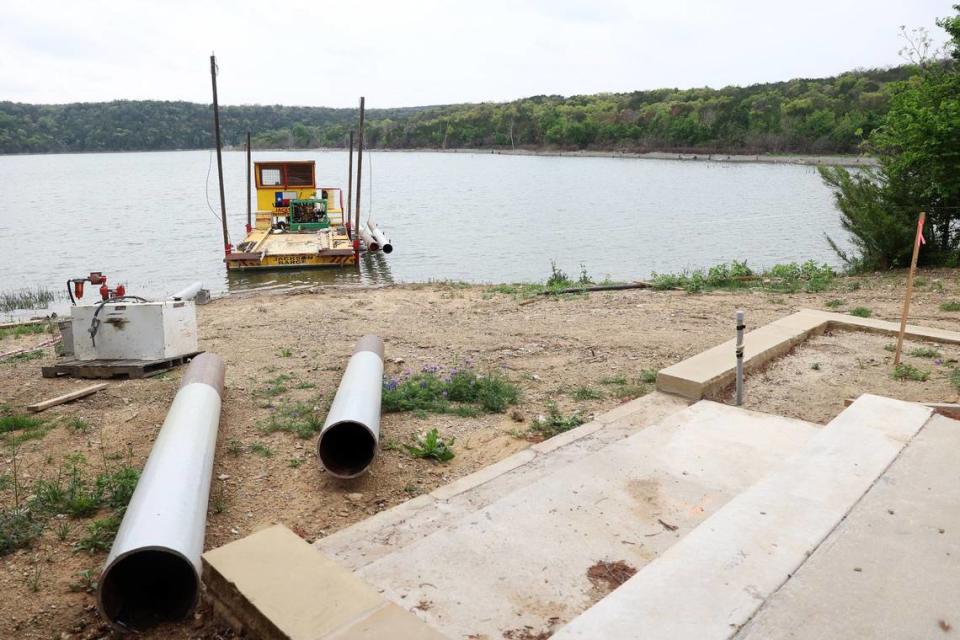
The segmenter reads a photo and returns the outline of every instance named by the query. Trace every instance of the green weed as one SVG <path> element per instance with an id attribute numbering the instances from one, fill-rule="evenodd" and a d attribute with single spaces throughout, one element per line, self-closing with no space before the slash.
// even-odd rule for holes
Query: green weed
<path id="1" fill-rule="evenodd" d="M 896 380 L 903 381 L 908 380 L 921 382 L 929 379 L 930 372 L 919 369 L 910 364 L 900 363 L 895 368 L 892 377 Z"/>
<path id="2" fill-rule="evenodd" d="M 42 349 L 38 349 L 36 350 L 18 353 L 7 357 L 0 361 L 5 364 L 30 361 L 42 358 L 44 354 Z"/>
<path id="3" fill-rule="evenodd" d="M 288 467 L 295 469 L 300 467 L 304 462 L 304 458 L 291 458 L 288 462 Z"/>
<path id="4" fill-rule="evenodd" d="M 956 312 L 960 311 L 960 301 L 947 301 L 939 304 L 939 310 L 947 312 Z"/>
<path id="5" fill-rule="evenodd" d="M 87 434 L 90 430 L 90 426 L 88 422 L 82 418 L 78 417 L 73 417 L 68 420 L 67 425 L 68 429 L 78 434 Z"/>
<path id="6" fill-rule="evenodd" d="M 41 323 L 33 323 L 29 324 L 21 324 L 11 327 L 0 328 L 0 340 L 4 339 L 10 336 L 17 338 L 27 335 L 34 335 L 44 333 L 49 331 L 49 325 Z"/>
<path id="7" fill-rule="evenodd" d="M 273 378 L 265 381 L 265 386 L 261 387 L 254 391 L 254 397 L 274 397 L 287 392 L 288 388 L 285 384 L 292 378 L 286 374 L 281 374 Z"/>
<path id="8" fill-rule="evenodd" d="M 870 308 L 859 306 L 849 311 L 849 314 L 853 316 L 864 318 L 868 318 L 873 314 Z"/>
<path id="9" fill-rule="evenodd" d="M 655 383 L 657 378 L 658 371 L 654 369 L 646 369 L 640 372 L 639 381 L 645 383 Z"/>
<path id="10" fill-rule="evenodd" d="M 834 309 L 846 305 L 846 300 L 842 299 L 832 299 L 825 302 L 825 306 L 829 308 Z"/>
<path id="11" fill-rule="evenodd" d="M 235 439 L 229 439 L 226 444 L 226 449 L 227 453 L 233 456 L 238 456 L 242 454 L 244 450 L 243 444 L 240 440 L 233 438 Z"/>
<path id="12" fill-rule="evenodd" d="M 576 389 L 572 394 L 574 399 L 578 401 L 584 401 L 601 399 L 605 396 L 603 393 L 591 387 L 584 386 Z"/>
<path id="13" fill-rule="evenodd" d="M 550 403 L 546 406 L 548 412 L 546 416 L 539 416 L 533 420 L 529 430 L 531 434 L 547 439 L 581 425 L 585 422 L 585 418 L 579 412 L 566 416 L 561 413 L 555 403 Z"/>
<path id="14" fill-rule="evenodd" d="M 86 534 L 75 543 L 74 548 L 79 551 L 87 551 L 91 554 L 108 551 L 111 546 L 118 530 L 122 519 L 121 515 L 115 513 L 103 518 L 98 519 L 87 525 Z"/>
<path id="15" fill-rule="evenodd" d="M 278 357 L 287 358 L 292 357 L 293 353 L 291 349 L 285 347 L 280 349 L 277 353 Z"/>
<path id="16" fill-rule="evenodd" d="M 37 309 L 46 308 L 50 302 L 54 301 L 57 297 L 56 293 L 52 290 L 42 287 L 36 287 L 32 289 L 21 289 L 12 291 L 0 292 L 0 312 L 7 313 L 20 309 Z"/>
<path id="17" fill-rule="evenodd" d="M 266 421 L 259 424 L 259 430 L 264 433 L 270 433 L 281 431 L 292 433 L 301 438 L 307 438 L 320 431 L 323 425 L 323 421 L 314 403 L 294 402 L 284 402 L 277 407 Z"/>
<path id="18" fill-rule="evenodd" d="M 811 364 L 811 369 L 816 371 L 821 369 L 821 365 L 819 362 L 815 362 Z"/>
<path id="19" fill-rule="evenodd" d="M 491 413 L 504 412 L 508 406 L 517 404 L 519 400 L 519 389 L 501 375 L 494 373 L 482 375 L 471 369 L 452 369 L 443 377 L 439 367 L 425 367 L 422 372 L 406 377 L 384 379 L 382 403 L 384 411 L 391 412 L 420 410 L 432 413 L 449 413 L 465 416 L 478 415 L 480 411 Z"/>
<path id="20" fill-rule="evenodd" d="M 607 385 L 627 385 L 627 378 L 621 374 L 616 376 L 608 376 L 600 378 L 600 384 Z"/>
<path id="21" fill-rule="evenodd" d="M 250 452 L 256 455 L 266 458 L 274 456 L 274 451 L 268 446 L 262 443 L 258 442 L 254 442 L 249 445 Z"/>
<path id="22" fill-rule="evenodd" d="M 915 357 L 932 359 L 941 357 L 941 352 L 935 348 L 929 347 L 917 347 L 908 351 L 908 354 Z"/>
<path id="23" fill-rule="evenodd" d="M 404 445 L 409 454 L 416 458 L 427 458 L 442 462 L 447 462 L 456 456 L 452 449 L 454 442 L 454 438 L 448 442 L 443 439 L 436 428 L 433 428 L 423 436 L 415 436 L 413 445 Z"/>

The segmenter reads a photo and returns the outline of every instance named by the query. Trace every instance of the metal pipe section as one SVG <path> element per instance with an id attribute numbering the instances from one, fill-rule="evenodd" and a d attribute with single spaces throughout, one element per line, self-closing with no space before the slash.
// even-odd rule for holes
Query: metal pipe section
<path id="1" fill-rule="evenodd" d="M 360 233 L 360 237 L 363 241 L 368 251 L 374 252 L 379 251 L 380 247 L 379 243 L 376 241 L 367 228 L 361 226 Z"/>
<path id="2" fill-rule="evenodd" d="M 346 479 L 357 477 L 366 471 L 374 459 L 378 445 L 383 377 L 383 363 L 384 345 L 382 339 L 373 335 L 366 335 L 359 340 L 350 359 L 323 427 L 317 445 L 319 459 L 326 470 L 333 476 Z"/>
<path id="3" fill-rule="evenodd" d="M 743 343 L 745 324 L 743 310 L 736 310 L 736 406 L 741 406 L 743 402 L 744 365 L 743 361 L 744 351 L 744 341 Z"/>
<path id="4" fill-rule="evenodd" d="M 372 220 L 368 220 L 367 225 L 372 236 L 377 241 L 384 253 L 390 254 L 393 249 L 392 244 L 382 231 L 380 230 Z"/>
<path id="5" fill-rule="evenodd" d="M 98 582 L 97 603 L 101 615 L 119 631 L 143 631 L 164 622 L 182 620 L 192 613 L 199 599 L 201 580 L 201 562 L 212 470 L 224 385 L 224 361 L 216 354 L 204 353 L 194 358 L 187 369 L 142 473 Z"/>
<path id="6" fill-rule="evenodd" d="M 196 281 L 171 296 L 171 299 L 176 301 L 185 300 L 190 300 L 194 299 L 203 287 L 202 281 Z"/>

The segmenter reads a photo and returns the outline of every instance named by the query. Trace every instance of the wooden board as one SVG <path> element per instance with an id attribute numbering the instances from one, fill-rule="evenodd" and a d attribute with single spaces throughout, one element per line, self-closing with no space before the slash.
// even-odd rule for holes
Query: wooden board
<path id="1" fill-rule="evenodd" d="M 137 379 L 149 377 L 186 363 L 201 352 L 198 351 L 171 358 L 148 361 L 138 360 L 69 360 L 50 366 L 46 366 L 41 369 L 43 377 L 52 378 L 63 376 L 91 379 L 103 379 L 118 378 Z"/>
<path id="2" fill-rule="evenodd" d="M 102 390 L 108 387 L 108 383 L 100 383 L 76 390 L 63 395 L 27 406 L 27 409 L 32 412 L 40 412 L 52 407 L 79 399 Z"/>

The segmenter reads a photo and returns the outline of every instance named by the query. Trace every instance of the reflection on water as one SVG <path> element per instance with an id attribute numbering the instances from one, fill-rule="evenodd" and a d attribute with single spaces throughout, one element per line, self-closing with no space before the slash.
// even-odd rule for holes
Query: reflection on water
<path id="1" fill-rule="evenodd" d="M 297 269 L 229 271 L 226 275 L 226 288 L 232 291 L 241 291 L 255 289 L 278 288 L 305 285 L 341 285 L 346 284 L 369 285 L 392 284 L 393 280 L 387 258 L 380 252 L 362 254 L 359 266 L 339 267 L 324 267 Z"/>

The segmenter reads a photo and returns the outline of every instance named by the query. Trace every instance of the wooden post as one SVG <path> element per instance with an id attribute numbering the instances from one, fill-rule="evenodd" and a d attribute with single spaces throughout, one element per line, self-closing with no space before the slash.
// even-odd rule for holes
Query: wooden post
<path id="1" fill-rule="evenodd" d="M 215 56 L 211 54 L 210 59 L 213 99 L 214 122 L 219 185 L 219 190 L 221 209 L 221 217 L 223 241 L 225 255 L 229 255 L 232 248 L 229 243 L 226 217 L 222 162 L 220 129 L 217 86 L 216 78 L 217 72 L 217 68 Z"/>
<path id="2" fill-rule="evenodd" d="M 251 153 L 251 136 L 250 132 L 247 132 L 246 137 L 246 156 L 247 168 L 246 172 L 247 184 L 247 221 L 246 230 L 248 234 L 252 231 L 252 214 L 251 191 L 251 174 L 252 170 Z"/>
<path id="3" fill-rule="evenodd" d="M 905 333 L 912 293 L 914 274 L 916 268 L 920 246 L 923 241 L 922 233 L 925 220 L 925 212 L 920 212 L 917 227 L 916 237 L 914 243 L 911 263 L 908 275 L 906 292 L 902 310 L 901 321 L 895 351 L 894 366 L 900 364 L 901 358 L 903 341 Z"/>
<path id="4" fill-rule="evenodd" d="M 355 258 L 357 266 L 359 267 L 360 235 L 361 184 L 362 170 L 362 158 L 364 142 L 365 97 L 360 97 L 359 114 L 358 146 L 357 157 L 357 171 L 356 182 L 357 186 L 356 201 L 354 213 L 355 227 L 355 236 L 354 240 Z"/>

